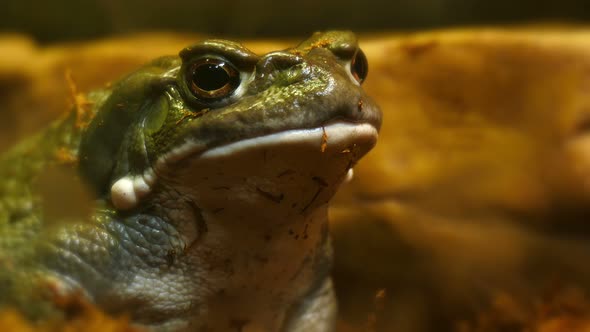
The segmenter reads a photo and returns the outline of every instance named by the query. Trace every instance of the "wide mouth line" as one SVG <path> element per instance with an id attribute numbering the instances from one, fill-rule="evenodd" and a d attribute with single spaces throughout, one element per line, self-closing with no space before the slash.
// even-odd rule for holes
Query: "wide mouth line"
<path id="1" fill-rule="evenodd" d="M 352 141 L 363 137 L 376 141 L 378 135 L 378 131 L 371 123 L 357 123 L 341 121 L 336 121 L 325 125 L 309 128 L 292 129 L 250 138 L 235 142 L 229 143 L 214 147 L 201 151 L 198 157 L 203 159 L 228 156 L 242 150 L 266 148 L 277 146 L 285 147 L 294 144 L 302 144 L 317 145 L 319 151 L 324 140 L 326 144 L 331 144 L 335 143 L 340 144 L 344 141 Z"/>
<path id="2" fill-rule="evenodd" d="M 279 131 L 258 136 L 250 137 L 241 140 L 208 147 L 205 145 L 189 140 L 182 145 L 173 149 L 160 158 L 156 164 L 156 169 L 169 164 L 173 164 L 191 158 L 211 157 L 217 154 L 222 155 L 228 155 L 232 152 L 237 152 L 240 148 L 269 146 L 280 144 L 288 145 L 297 142 L 306 142 L 312 144 L 315 142 L 321 143 L 322 137 L 327 134 L 329 141 L 331 132 L 343 132 L 348 134 L 361 133 L 367 136 L 371 136 L 375 142 L 378 135 L 378 129 L 372 124 L 368 122 L 354 122 L 338 119 L 325 124 L 309 128 L 298 128 Z M 349 135 L 344 134 L 339 138 L 342 138 Z M 220 153 L 215 151 L 225 151 Z"/>

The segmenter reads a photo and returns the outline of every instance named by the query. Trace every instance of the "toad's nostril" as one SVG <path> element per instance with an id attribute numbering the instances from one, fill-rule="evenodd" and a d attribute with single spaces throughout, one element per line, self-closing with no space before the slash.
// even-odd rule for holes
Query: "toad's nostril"
<path id="1" fill-rule="evenodd" d="M 257 64 L 256 69 L 259 74 L 267 74 L 279 70 L 283 70 L 288 69 L 294 66 L 303 62 L 303 58 L 300 56 L 282 51 L 270 53 L 261 58 Z"/>

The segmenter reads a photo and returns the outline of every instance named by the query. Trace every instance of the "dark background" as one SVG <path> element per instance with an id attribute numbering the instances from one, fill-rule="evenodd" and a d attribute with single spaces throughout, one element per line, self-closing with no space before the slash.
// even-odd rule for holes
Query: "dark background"
<path id="1" fill-rule="evenodd" d="M 556 22 L 581 23 L 590 20 L 590 1 L 578 0 L 423 0 L 300 0 L 280 1 L 252 0 L 248 1 L 232 0 L 25 0 L 2 0 L 0 4 L 0 32 L 15 32 L 29 34 L 41 43 L 69 40 L 81 40 L 109 35 L 154 30 L 169 30 L 181 32 L 193 32 L 223 36 L 250 37 L 301 36 L 318 29 L 339 28 L 351 29 L 358 32 L 425 29 L 458 26 L 525 23 L 530 22 Z"/>

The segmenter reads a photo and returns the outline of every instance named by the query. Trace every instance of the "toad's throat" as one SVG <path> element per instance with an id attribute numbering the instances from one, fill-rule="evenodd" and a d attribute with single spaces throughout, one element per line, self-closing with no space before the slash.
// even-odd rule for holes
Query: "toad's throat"
<path id="1" fill-rule="evenodd" d="M 330 152 L 349 153 L 351 148 L 355 146 L 354 159 L 357 160 L 370 150 L 376 143 L 378 135 L 378 131 L 373 125 L 366 123 L 357 124 L 345 122 L 335 122 L 328 125 L 309 129 L 295 129 L 247 139 L 219 146 L 203 151 L 199 144 L 191 141 L 173 150 L 159 159 L 153 169 L 149 169 L 140 175 L 127 175 L 117 180 L 111 188 L 111 199 L 114 206 L 119 210 L 129 210 L 135 208 L 152 190 L 157 180 L 156 174 L 177 162 L 190 158 L 196 158 L 203 161 L 212 161 L 226 159 L 238 154 L 254 150 L 278 148 L 287 150 L 292 146 L 305 147 L 320 154 Z"/>

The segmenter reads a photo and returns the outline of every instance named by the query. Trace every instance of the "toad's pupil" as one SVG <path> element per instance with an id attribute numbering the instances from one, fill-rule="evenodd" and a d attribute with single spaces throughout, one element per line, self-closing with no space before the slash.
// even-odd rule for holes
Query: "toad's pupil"
<path id="1" fill-rule="evenodd" d="M 223 88 L 230 81 L 230 77 L 227 71 L 223 67 L 222 65 L 216 64 L 204 64 L 195 68 L 193 72 L 192 79 L 194 84 L 199 88 L 206 91 L 214 91 Z"/>

